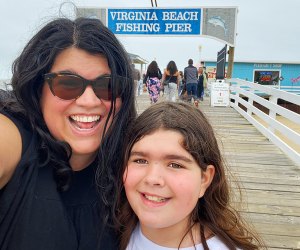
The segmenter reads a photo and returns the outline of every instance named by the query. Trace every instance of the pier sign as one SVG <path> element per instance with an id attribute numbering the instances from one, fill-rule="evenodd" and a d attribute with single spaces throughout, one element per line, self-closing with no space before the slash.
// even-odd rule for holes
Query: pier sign
<path id="1" fill-rule="evenodd" d="M 217 106 L 229 106 L 229 84 L 227 83 L 223 80 L 219 80 L 216 82 L 212 82 L 211 85 L 210 93 L 211 95 L 210 103 L 212 107 Z"/>
<path id="2" fill-rule="evenodd" d="M 108 27 L 113 33 L 126 35 L 127 34 L 136 34 L 151 35 L 155 34 L 164 35 L 200 35 L 201 21 L 201 9 L 160 9 L 154 8 L 152 9 L 108 9 L 108 13 L 107 17 L 108 23 Z"/>
<path id="3" fill-rule="evenodd" d="M 236 29 L 237 7 L 218 7 L 204 8 L 200 7 L 190 8 L 121 8 L 82 8 L 78 7 L 76 15 L 77 17 L 84 16 L 82 17 L 99 18 L 115 35 L 122 35 L 126 36 L 133 35 L 137 36 L 141 35 L 162 36 L 201 36 L 213 38 L 234 47 L 235 45 Z"/>

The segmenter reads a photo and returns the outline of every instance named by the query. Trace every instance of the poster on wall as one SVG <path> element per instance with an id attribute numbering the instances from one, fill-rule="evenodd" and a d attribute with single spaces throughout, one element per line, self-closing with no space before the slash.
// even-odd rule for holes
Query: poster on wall
<path id="1" fill-rule="evenodd" d="M 206 72 L 208 75 L 208 81 L 211 82 L 215 81 L 216 80 L 216 76 L 217 70 L 215 66 L 206 66 Z M 225 67 L 225 79 L 227 76 L 227 67 Z"/>
<path id="2" fill-rule="evenodd" d="M 255 70 L 254 73 L 254 82 L 256 82 L 263 85 L 278 85 L 279 83 L 279 78 L 280 72 L 275 70 Z"/>

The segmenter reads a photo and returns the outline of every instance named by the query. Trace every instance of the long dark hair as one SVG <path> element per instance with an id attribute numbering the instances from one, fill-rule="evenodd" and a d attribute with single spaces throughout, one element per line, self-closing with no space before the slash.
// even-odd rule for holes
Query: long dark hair
<path id="1" fill-rule="evenodd" d="M 167 66 L 167 72 L 168 70 L 171 76 L 175 74 L 178 70 L 175 62 L 174 61 L 170 61 Z"/>
<path id="2" fill-rule="evenodd" d="M 120 181 L 119 188 L 119 213 L 121 240 L 120 249 L 124 250 L 129 242 L 130 236 L 139 221 L 134 212 L 131 208 L 126 197 L 122 181 L 122 176 L 126 169 L 131 150 L 134 144 L 145 136 L 150 134 L 159 129 L 173 130 L 179 132 L 183 137 L 183 144 L 186 150 L 191 154 L 198 164 L 204 172 L 209 164 L 215 166 L 215 174 L 211 183 L 204 195 L 198 202 L 191 214 L 190 221 L 191 227 L 187 228 L 186 235 L 191 234 L 191 230 L 194 225 L 200 224 L 200 233 L 201 239 L 204 249 L 208 249 L 204 233 L 205 228 L 220 238 L 229 249 L 236 249 L 236 247 L 243 249 L 256 249 L 262 245 L 261 241 L 254 231 L 245 224 L 240 216 L 238 211 L 231 207 L 230 200 L 230 191 L 227 179 L 225 175 L 225 165 L 221 155 L 213 129 L 202 112 L 188 104 L 184 103 L 163 102 L 153 105 L 145 111 L 137 118 L 126 139 L 127 147 L 125 154 L 124 165 L 119 177 Z"/>
<path id="3" fill-rule="evenodd" d="M 63 50 L 73 47 L 81 49 L 91 54 L 97 54 L 106 56 L 110 70 L 111 68 L 113 96 L 111 108 L 107 122 L 109 121 L 109 117 L 114 116 L 111 126 L 105 125 L 106 133 L 102 140 L 98 156 L 100 158 L 97 172 L 96 181 L 100 190 L 101 197 L 105 205 L 111 209 L 114 202 L 114 198 L 113 193 L 116 188 L 116 170 L 122 165 L 120 156 L 122 152 L 123 140 L 128 125 L 136 115 L 133 82 L 129 59 L 124 49 L 112 32 L 97 19 L 79 18 L 73 21 L 65 18 L 60 18 L 52 21 L 44 26 L 27 44 L 21 54 L 15 61 L 13 65 L 13 75 L 12 79 L 13 95 L 7 100 L 5 100 L 5 109 L 14 114 L 22 117 L 24 124 L 29 124 L 31 128 L 37 135 L 39 139 L 39 156 L 40 166 L 51 164 L 53 166 L 58 189 L 63 191 L 69 188 L 72 172 L 68 162 L 73 151 L 67 143 L 58 141 L 51 135 L 44 121 L 40 106 L 41 91 L 44 83 L 43 75 L 49 72 L 56 58 Z M 117 75 L 123 76 L 121 99 L 122 104 L 118 114 L 115 114 L 116 88 L 115 77 Z"/>
<path id="4" fill-rule="evenodd" d="M 149 65 L 147 69 L 147 72 L 145 73 L 149 74 L 147 73 L 152 74 L 157 74 L 158 70 L 158 65 L 156 61 L 152 61 Z"/>

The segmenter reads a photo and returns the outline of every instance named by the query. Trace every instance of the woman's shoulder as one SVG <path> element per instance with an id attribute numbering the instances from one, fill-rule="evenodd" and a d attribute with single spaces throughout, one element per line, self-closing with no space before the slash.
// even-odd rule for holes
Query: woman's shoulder
<path id="1" fill-rule="evenodd" d="M 9 181 L 13 174 L 15 169 L 21 158 L 22 150 L 22 140 L 20 132 L 17 126 L 9 117 L 5 115 L 0 113 L 0 132 L 1 130 L 0 137 L 0 190 Z"/>

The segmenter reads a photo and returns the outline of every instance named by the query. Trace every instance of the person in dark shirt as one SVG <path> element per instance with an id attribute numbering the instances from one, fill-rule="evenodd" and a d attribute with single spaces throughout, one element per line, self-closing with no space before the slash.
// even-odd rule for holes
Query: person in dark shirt
<path id="1" fill-rule="evenodd" d="M 136 116 L 133 76 L 127 54 L 113 33 L 97 19 L 81 18 L 73 20 L 59 18 L 48 23 L 31 39 L 13 65 L 12 94 L 1 95 L 0 113 L 0 250 L 68 250 L 117 249 L 118 245 L 117 235 L 111 227 L 115 212 L 115 194 L 117 179 L 117 171 L 122 165 L 122 160 L 119 156 L 123 150 L 123 140 L 129 125 Z"/>
<path id="2" fill-rule="evenodd" d="M 133 73 L 134 85 L 136 91 L 138 92 L 140 90 L 138 90 L 140 87 L 139 82 L 141 78 L 141 75 L 139 70 L 135 68 L 135 64 L 133 64 L 131 65 Z"/>
<path id="3" fill-rule="evenodd" d="M 193 66 L 193 60 L 191 59 L 188 60 L 188 65 L 184 70 L 184 78 L 186 83 L 186 87 L 188 96 L 188 101 L 192 101 L 193 98 L 195 103 L 196 101 L 197 103 L 197 88 L 198 76 L 198 72 L 197 68 Z"/>

